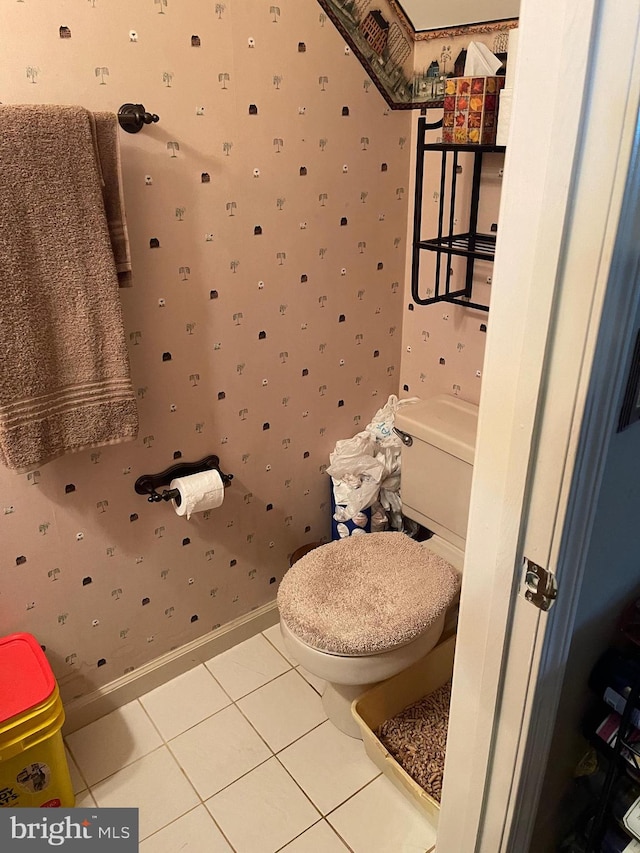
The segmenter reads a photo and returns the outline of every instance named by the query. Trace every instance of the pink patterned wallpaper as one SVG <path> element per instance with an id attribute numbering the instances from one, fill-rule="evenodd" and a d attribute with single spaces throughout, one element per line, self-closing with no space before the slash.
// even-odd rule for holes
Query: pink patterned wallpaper
<path id="1" fill-rule="evenodd" d="M 442 321 L 437 308 L 409 310 L 404 288 L 410 189 L 411 114 L 392 113 L 314 0 L 223 0 L 150 0 L 134 3 L 17 0 L 3 5 L 1 21 L 6 40 L 0 63 L 4 103 L 80 103 L 90 109 L 116 111 L 123 102 L 142 102 L 161 122 L 120 138 L 135 285 L 121 294 L 142 428 L 137 442 L 61 458 L 23 476 L 1 469 L 0 632 L 30 631 L 45 645 L 66 699 L 81 696 L 273 599 L 293 549 L 329 535 L 329 477 L 323 473 L 336 440 L 358 432 L 390 394 L 407 384 L 411 394 L 436 393 L 459 383 L 462 397 L 476 399 L 484 338 L 475 319 Z M 221 508 L 185 521 L 165 505 L 151 505 L 132 490 L 136 477 L 169 467 L 178 453 L 189 462 L 211 453 L 219 455 L 222 469 L 236 476 Z M 450 359 L 445 373 L 435 365 L 441 353 Z M 456 366 L 456 347 L 467 341 Z"/>

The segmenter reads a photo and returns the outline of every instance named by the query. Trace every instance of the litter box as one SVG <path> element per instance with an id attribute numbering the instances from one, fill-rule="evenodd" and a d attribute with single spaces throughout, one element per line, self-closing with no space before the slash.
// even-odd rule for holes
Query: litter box
<path id="1" fill-rule="evenodd" d="M 410 705 L 426 697 L 452 678 L 455 643 L 455 634 L 437 646 L 427 655 L 404 671 L 370 689 L 352 703 L 352 713 L 361 730 L 366 753 L 369 757 L 401 792 L 425 815 L 433 826 L 437 827 L 440 804 L 415 781 L 392 756 L 376 735 L 375 730 L 385 721 L 395 716 Z"/>

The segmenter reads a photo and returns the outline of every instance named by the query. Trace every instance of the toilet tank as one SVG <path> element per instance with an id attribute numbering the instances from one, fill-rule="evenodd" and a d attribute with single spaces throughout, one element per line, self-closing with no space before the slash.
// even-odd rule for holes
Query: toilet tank
<path id="1" fill-rule="evenodd" d="M 447 395 L 440 395 L 401 408 L 396 415 L 395 428 L 405 434 L 402 452 L 401 495 L 404 514 L 459 548 L 464 549 L 468 519 L 471 484 L 477 426 L 478 409 L 475 405 Z"/>

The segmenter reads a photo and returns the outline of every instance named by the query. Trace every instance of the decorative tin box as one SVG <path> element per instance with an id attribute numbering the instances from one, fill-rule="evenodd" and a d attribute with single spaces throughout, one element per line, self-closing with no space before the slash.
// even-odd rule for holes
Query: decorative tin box
<path id="1" fill-rule="evenodd" d="M 466 77 L 450 78 L 445 81 L 444 114 L 442 139 L 444 143 L 494 145 L 496 141 L 498 105 L 498 95 L 504 84 L 504 76 L 488 76 L 486 77 Z"/>

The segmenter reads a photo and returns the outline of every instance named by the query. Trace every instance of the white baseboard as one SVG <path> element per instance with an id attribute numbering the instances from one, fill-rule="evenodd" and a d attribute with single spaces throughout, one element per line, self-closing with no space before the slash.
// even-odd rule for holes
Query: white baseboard
<path id="1" fill-rule="evenodd" d="M 133 700 L 241 642 L 276 624 L 279 618 L 275 600 L 229 623 L 146 664 L 126 675 L 80 698 L 65 704 L 66 720 L 62 734 L 69 734 Z"/>

